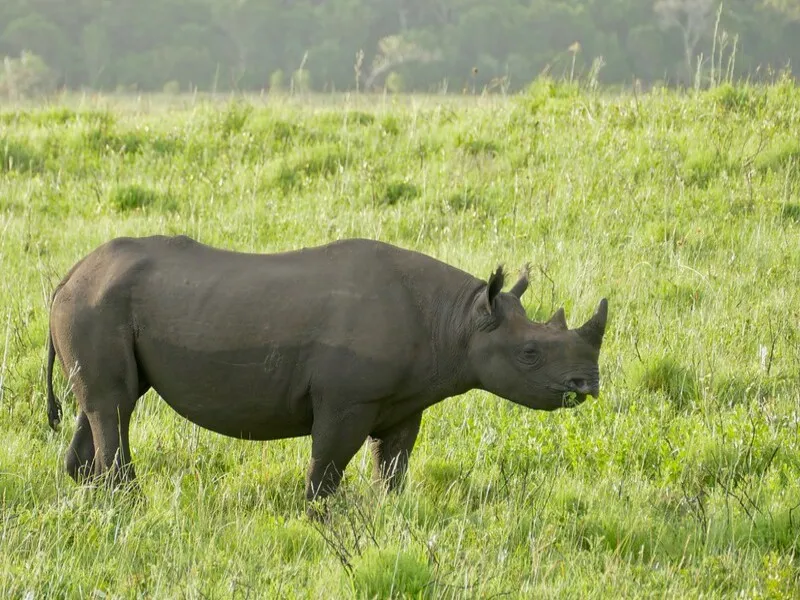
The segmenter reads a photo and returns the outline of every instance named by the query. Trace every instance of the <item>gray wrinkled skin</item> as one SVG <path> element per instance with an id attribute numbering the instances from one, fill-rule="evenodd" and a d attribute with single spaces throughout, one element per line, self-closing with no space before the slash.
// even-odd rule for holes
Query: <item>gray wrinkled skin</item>
<path id="1" fill-rule="evenodd" d="M 50 350 L 47 368 L 49 425 L 57 428 L 62 410 L 52 390 L 52 368 L 57 355 L 79 404 L 78 425 L 64 462 L 75 481 L 106 474 L 115 482 L 134 480 L 128 437 L 129 425 L 137 400 L 152 387 L 178 414 L 207 429 L 236 438 L 267 440 L 312 435 L 312 454 L 306 480 L 307 499 L 329 496 L 338 487 L 345 466 L 368 438 L 374 454 L 375 475 L 393 489 L 402 481 L 425 408 L 477 387 L 533 409 L 552 410 L 564 406 L 568 395 L 574 405 L 599 392 L 598 359 L 607 317 L 607 302 L 602 300 L 594 316 L 579 329 L 568 330 L 562 309 L 543 325 L 528 320 L 519 299 L 529 285 L 526 271 L 508 293 L 501 292 L 505 278 L 501 267 L 485 282 L 428 256 L 375 241 L 355 239 L 271 256 L 213 249 L 183 236 L 144 238 L 119 238 L 102 245 L 74 266 L 54 291 L 50 319 Z"/>

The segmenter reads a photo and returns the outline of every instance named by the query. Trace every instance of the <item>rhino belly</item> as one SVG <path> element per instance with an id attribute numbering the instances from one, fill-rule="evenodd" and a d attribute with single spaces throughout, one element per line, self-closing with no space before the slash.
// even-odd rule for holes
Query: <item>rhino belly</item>
<path id="1" fill-rule="evenodd" d="M 137 360 L 147 381 L 164 400 L 178 413 L 190 421 L 204 428 L 232 437 L 257 440 L 282 439 L 310 434 L 313 420 L 312 406 L 306 387 L 293 383 L 297 362 L 285 356 L 277 357 L 275 350 L 267 348 L 219 352 L 197 351 L 171 346 L 163 342 L 150 344 L 137 342 Z"/>

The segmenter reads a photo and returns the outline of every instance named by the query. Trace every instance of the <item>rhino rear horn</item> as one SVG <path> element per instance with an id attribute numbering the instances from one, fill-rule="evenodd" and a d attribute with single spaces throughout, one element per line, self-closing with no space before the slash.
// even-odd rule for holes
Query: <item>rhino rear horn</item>
<path id="1" fill-rule="evenodd" d="M 519 279 L 509 291 L 509 293 L 515 295 L 517 298 L 521 298 L 524 293 L 528 288 L 529 282 L 530 265 L 526 263 L 520 271 Z"/>
<path id="2" fill-rule="evenodd" d="M 607 320 L 608 306 L 607 298 L 603 298 L 600 302 L 594 314 L 586 323 L 576 330 L 580 336 L 592 345 L 599 349 L 602 343 Z"/>
<path id="3" fill-rule="evenodd" d="M 568 328 L 567 322 L 565 316 L 565 312 L 563 307 L 560 307 L 552 316 L 547 322 L 546 324 L 556 329 L 563 330 L 567 330 Z"/>

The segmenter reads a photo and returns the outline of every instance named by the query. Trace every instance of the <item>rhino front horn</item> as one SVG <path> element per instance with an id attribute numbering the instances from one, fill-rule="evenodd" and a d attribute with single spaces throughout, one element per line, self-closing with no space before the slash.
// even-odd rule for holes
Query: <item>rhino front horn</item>
<path id="1" fill-rule="evenodd" d="M 599 349 L 601 345 L 605 330 L 607 320 L 608 308 L 607 298 L 603 298 L 600 302 L 594 314 L 586 323 L 576 330 L 579 335 L 592 345 Z"/>

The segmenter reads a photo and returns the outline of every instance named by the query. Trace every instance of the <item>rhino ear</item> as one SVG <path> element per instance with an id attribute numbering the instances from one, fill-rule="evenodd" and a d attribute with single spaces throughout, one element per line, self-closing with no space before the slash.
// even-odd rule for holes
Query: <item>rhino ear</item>
<path id="1" fill-rule="evenodd" d="M 547 322 L 546 325 L 559 330 L 567 330 L 568 328 L 567 322 L 565 316 L 565 312 L 563 307 L 560 307 L 552 316 Z"/>
<path id="2" fill-rule="evenodd" d="M 529 279 L 530 265 L 526 263 L 523 267 L 520 272 L 519 280 L 514 285 L 509 292 L 510 293 L 521 299 L 522 296 L 527 289 L 529 284 Z"/>
<path id="3" fill-rule="evenodd" d="M 504 274 L 502 265 L 501 264 L 493 274 L 490 277 L 482 296 L 484 309 L 491 314 L 493 305 L 495 299 L 502 289 L 504 282 Z"/>

